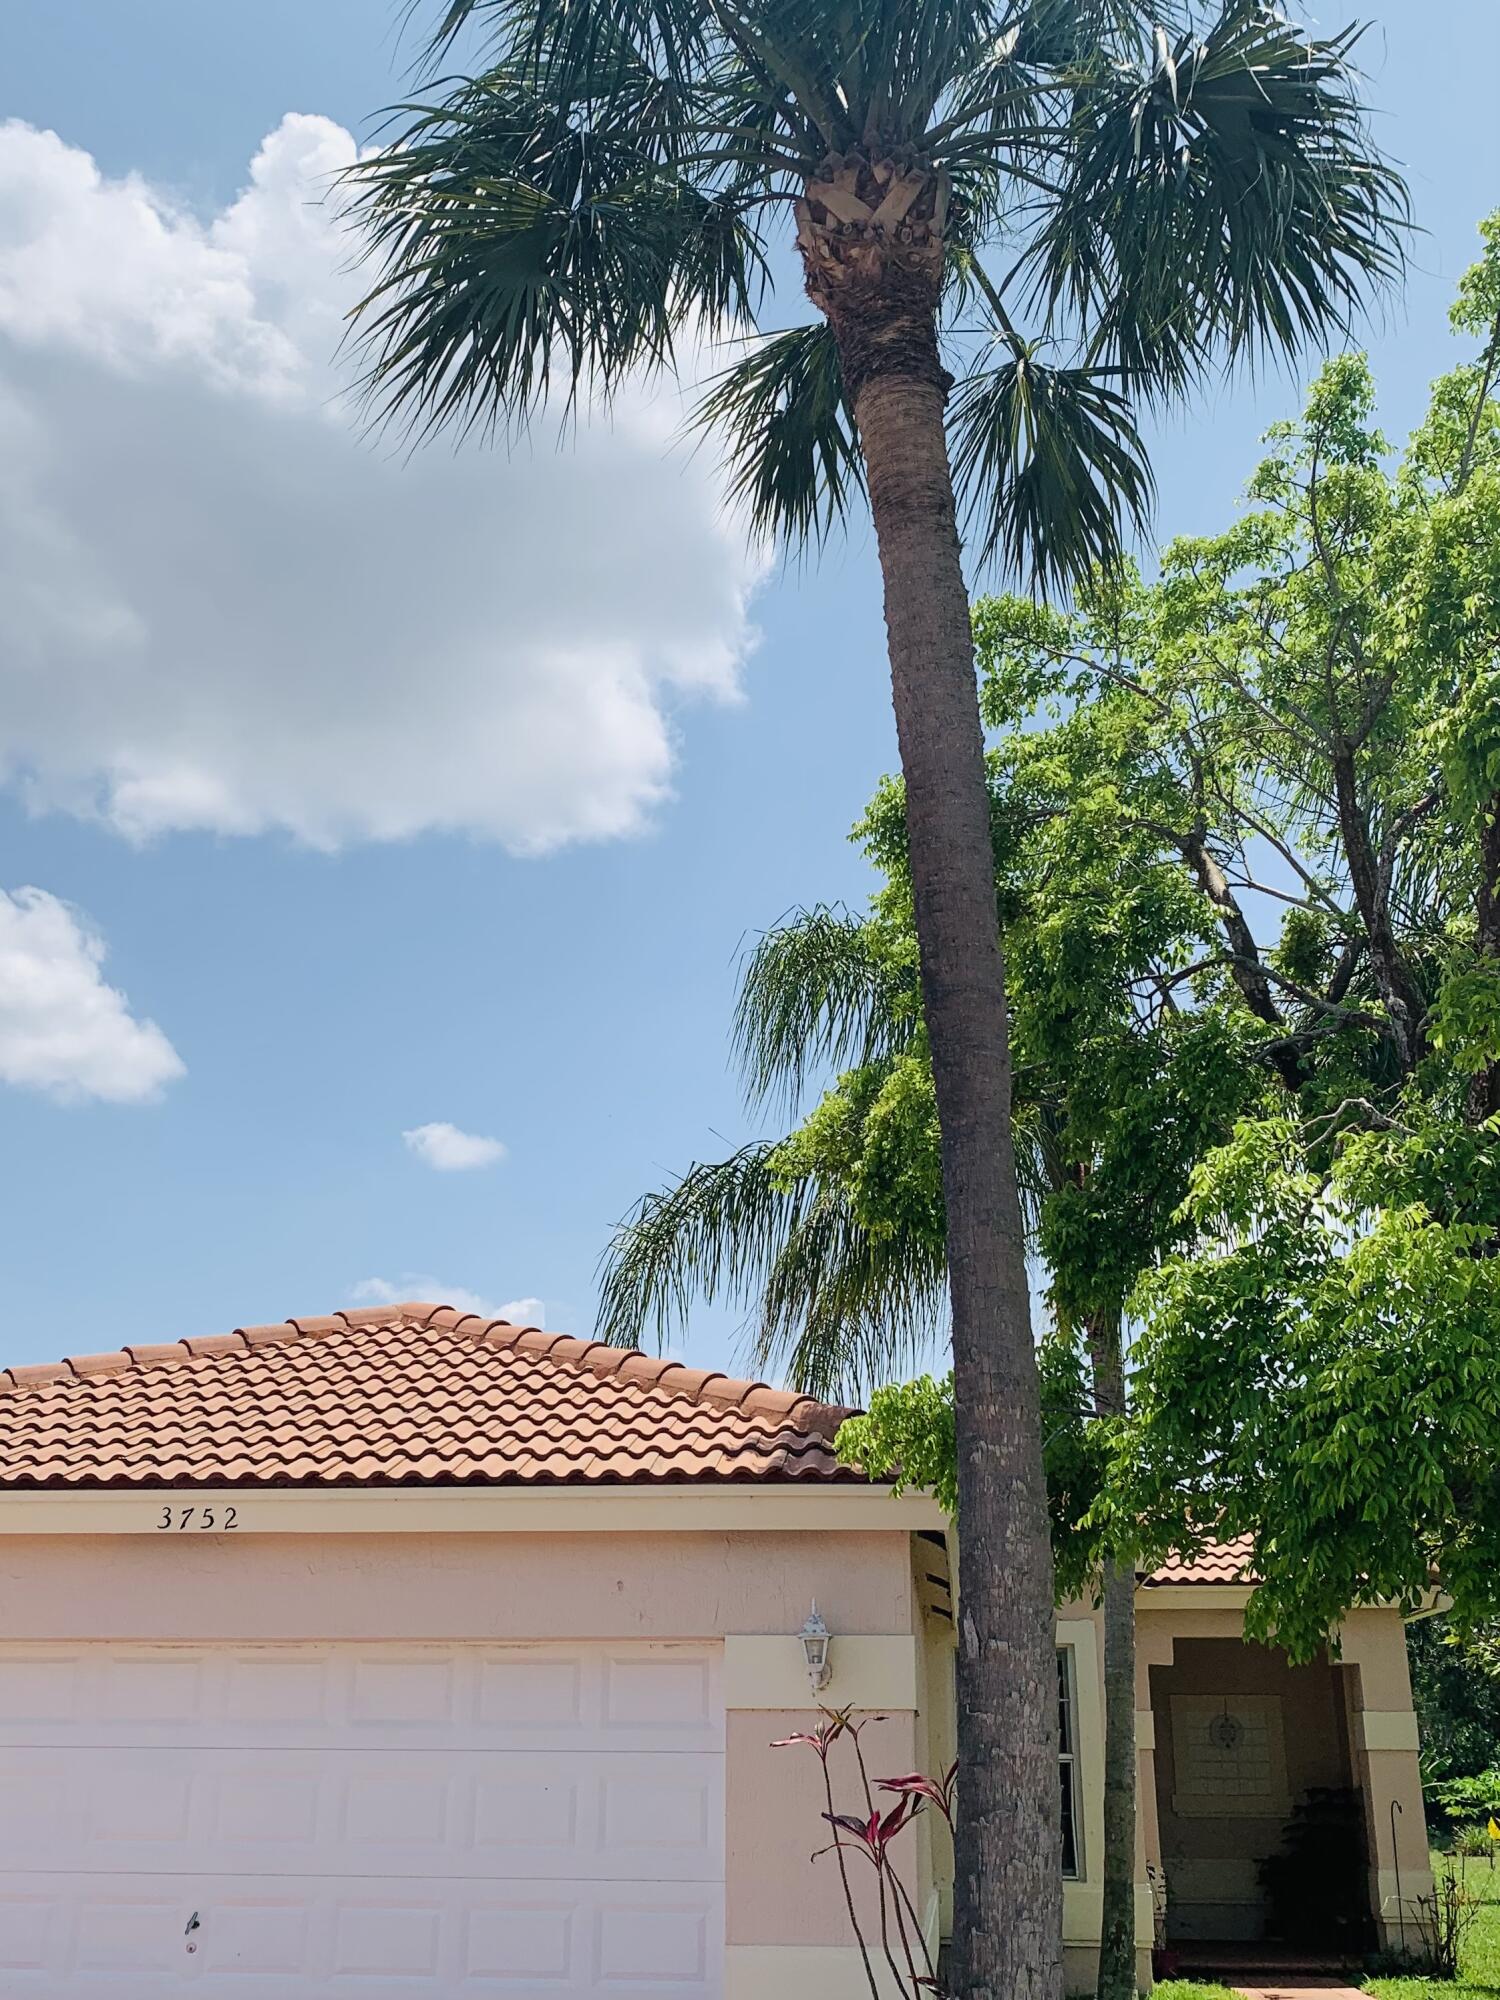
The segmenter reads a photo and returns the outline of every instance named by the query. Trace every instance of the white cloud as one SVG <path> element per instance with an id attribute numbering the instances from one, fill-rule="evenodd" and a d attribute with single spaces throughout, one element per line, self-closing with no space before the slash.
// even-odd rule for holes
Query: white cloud
<path id="1" fill-rule="evenodd" d="M 503 1303 L 498 1309 L 496 1316 L 512 1323 L 544 1327 L 546 1322 L 546 1309 L 543 1301 L 536 1297 L 524 1297 Z"/>
<path id="2" fill-rule="evenodd" d="M 464 1171 L 487 1167 L 497 1163 L 505 1157 L 506 1148 L 499 1139 L 467 1133 L 451 1123 L 438 1121 L 403 1131 L 402 1137 L 409 1150 L 426 1165 L 437 1171 Z"/>
<path id="3" fill-rule="evenodd" d="M 586 417 L 561 447 L 546 425 L 515 451 L 435 445 L 412 453 L 363 435 L 330 360 L 361 280 L 327 191 L 355 144 L 328 119 L 289 115 L 265 141 L 238 200 L 205 222 L 138 177 L 106 179 L 85 152 L 19 122 L 0 125 L 0 772 L 34 807 L 95 816 L 135 840 L 182 828 L 241 834 L 278 830 L 323 847 L 445 830 L 498 840 L 519 854 L 640 831 L 669 791 L 674 758 L 671 710 L 683 698 L 731 699 L 751 635 L 746 606 L 761 565 L 725 512 L 711 457 L 675 448 L 682 406 L 674 392 L 625 392 L 608 421 Z"/>
<path id="4" fill-rule="evenodd" d="M 378 1305 L 387 1305 L 414 1299 L 428 1300 L 450 1306 L 461 1312 L 471 1312 L 487 1319 L 503 1319 L 517 1324 L 540 1326 L 545 1325 L 545 1306 L 539 1297 L 525 1297 L 494 1305 L 467 1287 L 450 1285 L 431 1274 L 406 1273 L 398 1284 L 382 1277 L 365 1278 L 352 1287 L 355 1301 Z"/>
<path id="5" fill-rule="evenodd" d="M 25 886 L 10 894 L 0 889 L 0 1081 L 38 1089 L 67 1102 L 92 1098 L 119 1103 L 136 1103 L 155 1097 L 163 1086 L 186 1073 L 181 1059 L 156 1023 L 132 1016 L 125 996 L 100 976 L 106 945 L 77 911 L 41 889 Z"/>

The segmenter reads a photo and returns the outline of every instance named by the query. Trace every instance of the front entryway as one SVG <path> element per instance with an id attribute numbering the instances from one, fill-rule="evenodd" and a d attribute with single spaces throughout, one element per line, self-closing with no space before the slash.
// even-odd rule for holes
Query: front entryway
<path id="1" fill-rule="evenodd" d="M 180 1990 L 259 2000 L 490 2000 L 493 1995 L 579 2000 L 667 1991 L 683 2000 L 719 2000 L 723 1957 L 723 1719 L 718 1648 L 661 1643 L 557 1646 L 0 1646 L 0 1990 L 7 2000 L 156 2000 Z"/>
<path id="2" fill-rule="evenodd" d="M 1363 1801 L 1352 1778 L 1349 1670 L 1326 1660 L 1294 1667 L 1279 1649 L 1235 1639 L 1177 1639 L 1171 1666 L 1151 1667 L 1151 1696 L 1156 1725 L 1157 1804 L 1167 1899 L 1167 1943 L 1202 1957 L 1205 1946 L 1271 1944 L 1292 1951 L 1305 1971 L 1308 1951 L 1326 1954 L 1333 1965 L 1369 1943 L 1368 1843 Z"/>

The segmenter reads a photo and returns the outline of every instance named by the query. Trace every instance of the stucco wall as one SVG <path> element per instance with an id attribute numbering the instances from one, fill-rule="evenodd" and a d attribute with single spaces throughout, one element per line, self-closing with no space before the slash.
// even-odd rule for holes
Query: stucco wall
<path id="1" fill-rule="evenodd" d="M 265 1535 L 21 1536 L 0 1539 L 0 1631 L 12 1638 L 217 1639 L 714 1637 L 740 1633 L 796 1634 L 814 1595 L 835 1634 L 890 1634 L 914 1631 L 908 1539 L 904 1533 L 682 1534 Z"/>

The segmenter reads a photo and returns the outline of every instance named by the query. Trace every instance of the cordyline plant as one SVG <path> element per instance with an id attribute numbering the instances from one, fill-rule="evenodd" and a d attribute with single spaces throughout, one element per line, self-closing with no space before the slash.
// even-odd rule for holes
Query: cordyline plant
<path id="1" fill-rule="evenodd" d="M 1061 1909 L 1049 1553 L 1035 1363 L 1010 1126 L 1010 1069 L 979 708 L 957 516 L 966 508 L 981 552 L 1040 589 L 1112 563 L 1152 496 L 1134 402 L 1185 392 L 1219 361 L 1280 354 L 1342 327 L 1367 291 L 1399 268 L 1404 190 L 1368 140 L 1347 62 L 1355 34 L 1310 40 L 1265 0 L 1161 1 L 1000 0 L 446 0 L 433 46 L 443 56 L 466 31 L 478 40 L 478 72 L 433 86 L 388 147 L 353 170 L 374 279 L 359 312 L 373 409 L 424 431 L 521 421 L 548 397 L 604 399 L 627 378 L 666 369 L 706 325 L 743 330 L 748 346 L 702 407 L 758 528 L 813 538 L 867 498 L 877 535 L 905 796 L 921 985 L 940 1123 L 954 1363 L 964 1619 L 958 1666 L 961 1770 L 954 1950 L 958 1994 L 1062 2000 Z M 794 233 L 812 323 L 755 333 Z"/>
<path id="2" fill-rule="evenodd" d="M 812 1855 L 813 1862 L 830 1852 L 835 1855 L 848 1916 L 873 2000 L 881 2000 L 877 1965 L 883 1962 L 895 1981 L 897 1992 L 918 1999 L 946 1995 L 921 1922 L 893 1854 L 894 1843 L 929 1806 L 938 1811 L 953 1834 L 957 1765 L 952 1765 L 941 1782 L 921 1774 L 871 1780 L 859 1738 L 866 1725 L 886 1718 L 847 1708 L 821 1711 L 823 1719 L 816 1730 L 778 1739 L 771 1747 L 807 1746 L 819 1757 L 827 1808 L 822 1816 L 834 1832 L 832 1841 Z M 866 1809 L 863 1816 L 836 1810 L 830 1760 L 835 1744 L 851 1745 Z M 867 1937 L 861 1923 L 846 1855 L 872 1867 L 877 1887 L 878 1943 Z M 875 1794 L 894 1794 L 895 1803 L 882 1807 Z"/>

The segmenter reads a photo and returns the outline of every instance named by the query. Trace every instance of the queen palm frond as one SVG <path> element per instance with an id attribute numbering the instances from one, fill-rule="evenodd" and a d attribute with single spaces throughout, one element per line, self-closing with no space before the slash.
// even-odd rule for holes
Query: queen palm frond
<path id="1" fill-rule="evenodd" d="M 772 1169 L 773 1142 L 753 1142 L 719 1162 L 696 1163 L 662 1191 L 644 1196 L 616 1229 L 601 1261 L 602 1283 L 596 1326 L 599 1338 L 609 1344 L 631 1346 L 649 1335 L 663 1341 L 683 1325 L 692 1298 L 722 1299 L 746 1308 L 758 1299 L 764 1280 L 801 1218 L 811 1197 L 807 1187 L 786 1184 Z"/>
<path id="2" fill-rule="evenodd" d="M 823 1187 L 809 1203 L 767 1273 L 748 1348 L 749 1363 L 757 1370 L 778 1373 L 804 1392 L 827 1401 L 859 1402 L 884 1381 L 919 1365 L 941 1343 L 946 1323 L 946 1261 L 942 1244 L 908 1231 L 873 1231 L 863 1225 L 840 1190 Z"/>
<path id="3" fill-rule="evenodd" d="M 821 905 L 793 913 L 758 939 L 745 960 L 735 1015 L 732 1043 L 751 1102 L 781 1099 L 790 1110 L 796 1108 L 812 1071 L 828 1066 L 838 1070 L 860 1068 L 907 1048 L 918 1030 L 920 1017 L 914 972 L 893 965 L 876 950 L 870 924 L 845 911 Z"/>
<path id="4" fill-rule="evenodd" d="M 601 1264 L 603 1278 L 596 1327 L 599 1338 L 617 1347 L 664 1340 L 682 1327 L 692 1299 L 722 1300 L 747 1311 L 746 1357 L 750 1365 L 784 1374 L 802 1391 L 828 1399 L 862 1392 L 929 1347 L 943 1320 L 945 1264 L 941 1248 L 905 1233 L 873 1234 L 856 1219 L 844 1191 L 811 1175 L 789 1181 L 775 1171 L 773 1142 L 754 1142 L 720 1162 L 697 1164 L 664 1189 L 643 1199 L 615 1232 Z"/>

